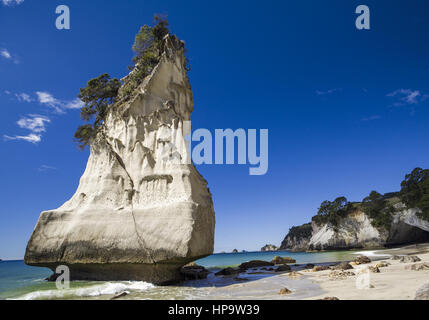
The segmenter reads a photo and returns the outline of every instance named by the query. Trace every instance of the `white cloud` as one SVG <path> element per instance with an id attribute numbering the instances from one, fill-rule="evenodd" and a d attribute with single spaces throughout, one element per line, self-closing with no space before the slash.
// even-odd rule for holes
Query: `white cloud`
<path id="1" fill-rule="evenodd" d="M 26 136 L 11 136 L 5 135 L 3 136 L 6 141 L 15 140 L 21 140 L 26 141 L 31 143 L 36 144 L 41 141 L 41 136 L 36 134 L 30 134 Z"/>
<path id="2" fill-rule="evenodd" d="M 2 0 L 2 4 L 5 6 L 8 6 L 19 5 L 25 1 L 23 0 Z"/>
<path id="3" fill-rule="evenodd" d="M 374 115 L 361 119 L 361 121 L 372 121 L 377 120 L 381 118 L 379 115 Z"/>
<path id="4" fill-rule="evenodd" d="M 1 49 L 0 51 L 0 55 L 5 58 L 7 59 L 11 59 L 12 57 L 12 56 L 8 50 L 6 49 Z"/>
<path id="5" fill-rule="evenodd" d="M 36 115 L 29 115 L 29 117 L 25 117 L 20 119 L 17 123 L 20 128 L 23 128 L 31 131 L 34 133 L 39 133 L 44 132 L 46 131 L 45 124 L 46 123 L 51 123 L 50 119 L 44 116 Z"/>
<path id="6" fill-rule="evenodd" d="M 46 131 L 45 124 L 50 123 L 50 119 L 44 116 L 38 115 L 29 115 L 26 117 L 24 117 L 17 121 L 17 125 L 21 128 L 31 131 L 31 133 L 27 135 L 23 136 L 19 135 L 12 136 L 6 135 L 3 136 L 6 141 L 20 140 L 28 142 L 35 144 L 39 143 L 41 140 L 41 133 Z"/>
<path id="7" fill-rule="evenodd" d="M 52 107 L 55 107 L 61 104 L 60 101 L 59 101 L 53 97 L 50 93 L 46 92 L 37 91 L 36 93 L 38 97 L 38 99 L 40 103 L 48 105 Z"/>
<path id="8" fill-rule="evenodd" d="M 326 90 L 328 91 L 323 91 L 317 90 L 316 93 L 318 95 L 327 95 L 332 94 L 334 93 L 343 90 L 340 88 L 333 88 L 335 89 Z"/>
<path id="9" fill-rule="evenodd" d="M 30 114 L 24 117 L 23 117 L 16 122 L 18 126 L 23 129 L 29 130 L 31 133 L 25 136 L 17 135 L 13 136 L 5 135 L 3 136 L 5 141 L 21 140 L 36 144 L 40 142 L 42 137 L 41 133 L 46 132 L 46 124 L 52 122 L 49 118 L 45 116 L 34 114 Z M 66 109 L 79 109 L 85 104 L 79 99 L 72 100 L 70 101 L 60 100 L 56 98 L 48 92 L 44 91 L 37 91 L 36 93 L 38 102 L 44 105 L 46 105 L 54 109 L 56 113 L 65 114 Z M 31 102 L 35 100 L 25 93 L 14 94 L 19 101 L 26 102 Z M 4 93 L 11 94 L 8 90 Z"/>
<path id="10" fill-rule="evenodd" d="M 386 95 L 389 97 L 395 97 L 399 100 L 393 103 L 393 106 L 400 106 L 417 104 L 420 102 L 425 100 L 425 94 L 422 98 L 421 92 L 419 90 L 403 89 L 399 89 L 395 91 Z"/>
<path id="11" fill-rule="evenodd" d="M 68 102 L 64 105 L 64 108 L 67 109 L 79 109 L 83 107 L 84 105 L 84 103 L 78 98 L 75 99 L 75 100 Z"/>
<path id="12" fill-rule="evenodd" d="M 12 55 L 7 49 L 3 48 L 1 49 L 0 50 L 0 56 L 8 60 L 12 61 L 16 64 L 20 63 L 19 62 L 19 60 L 14 56 L 12 56 Z"/>
<path id="13" fill-rule="evenodd" d="M 80 109 L 84 104 L 80 99 L 76 98 L 75 100 L 69 101 L 60 100 L 56 98 L 51 94 L 48 92 L 43 91 L 39 91 L 35 93 L 38 97 L 38 101 L 42 104 L 48 105 L 48 106 L 52 108 L 58 113 L 65 113 L 66 108 L 67 109 Z"/>
<path id="14" fill-rule="evenodd" d="M 52 166 L 45 165 L 41 165 L 38 169 L 38 171 L 43 172 L 50 170 L 57 170 L 57 168 Z"/>
<path id="15" fill-rule="evenodd" d="M 33 101 L 34 100 L 30 97 L 31 96 L 25 93 L 20 93 L 22 94 L 15 94 L 15 95 L 19 101 L 24 102 L 28 102 L 28 103 Z"/>

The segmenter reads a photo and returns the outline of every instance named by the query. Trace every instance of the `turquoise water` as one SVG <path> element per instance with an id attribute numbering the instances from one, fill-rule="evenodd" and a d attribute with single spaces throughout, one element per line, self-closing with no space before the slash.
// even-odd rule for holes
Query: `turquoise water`
<path id="1" fill-rule="evenodd" d="M 233 284 L 232 279 L 224 279 L 220 277 L 216 277 L 212 274 L 205 281 L 188 281 L 180 286 L 160 287 L 144 282 L 72 282 L 69 290 L 57 290 L 54 283 L 50 283 L 44 280 L 52 273 L 49 269 L 26 266 L 23 261 L 1 261 L 0 266 L 0 299 L 99 299 L 106 299 L 125 291 L 132 294 L 128 296 L 140 299 L 190 299 L 207 298 L 212 294 L 209 288 L 227 286 Z M 261 260 L 270 261 L 276 256 L 289 256 L 296 260 L 298 264 L 314 263 L 312 264 L 353 260 L 359 252 L 356 251 L 342 251 L 338 252 L 297 253 L 287 252 L 256 252 L 215 254 L 195 262 L 213 271 L 228 266 L 235 266 L 251 260 Z M 245 277 L 255 280 L 272 277 L 272 274 L 260 275 L 250 275 L 246 274 Z"/>

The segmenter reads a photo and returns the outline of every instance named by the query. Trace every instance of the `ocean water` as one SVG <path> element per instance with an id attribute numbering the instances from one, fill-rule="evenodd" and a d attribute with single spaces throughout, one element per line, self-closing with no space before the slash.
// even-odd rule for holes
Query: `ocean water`
<path id="1" fill-rule="evenodd" d="M 109 299 L 118 294 L 127 293 L 126 299 L 277 299 L 279 287 L 293 288 L 300 294 L 294 296 L 295 299 L 310 296 L 316 293 L 318 289 L 314 284 L 306 281 L 292 281 L 286 277 L 274 277 L 278 274 L 261 270 L 252 270 L 239 276 L 246 281 L 238 281 L 232 277 L 216 277 L 212 272 L 206 280 L 188 281 L 176 286 L 157 286 L 143 281 L 117 282 L 95 282 L 81 281 L 71 282 L 70 289 L 64 290 L 58 290 L 54 283 L 43 280 L 53 273 L 48 269 L 26 266 L 23 261 L 1 261 L 0 266 L 0 299 L 15 299 L 26 300 L 49 299 Z M 363 252 L 356 251 L 323 252 L 311 253 L 295 253 L 282 251 L 284 252 L 255 252 L 215 254 L 195 262 L 215 272 L 222 268 L 230 266 L 237 266 L 243 262 L 254 260 L 260 260 L 271 261 L 276 255 L 293 257 L 299 265 L 309 263 L 318 264 L 352 260 Z M 378 258 L 383 258 L 383 254 L 379 256 L 375 251 L 363 253 Z"/>

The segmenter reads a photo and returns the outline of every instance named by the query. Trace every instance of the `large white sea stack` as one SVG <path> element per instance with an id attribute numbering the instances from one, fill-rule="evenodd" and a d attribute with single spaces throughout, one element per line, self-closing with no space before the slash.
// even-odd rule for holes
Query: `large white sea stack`
<path id="1" fill-rule="evenodd" d="M 173 36 L 166 36 L 161 60 L 151 73 L 135 91 L 132 99 L 124 103 L 114 105 L 109 111 L 103 128 L 91 145 L 91 151 L 87 166 L 74 196 L 58 209 L 42 212 L 27 247 L 25 261 L 29 265 L 54 269 L 60 265 L 69 266 L 72 280 L 140 280 L 156 283 L 168 283 L 180 279 L 179 267 L 213 253 L 215 218 L 212 199 L 205 180 L 186 158 L 185 137 L 193 106 L 193 97 L 185 66 L 184 43 Z"/>

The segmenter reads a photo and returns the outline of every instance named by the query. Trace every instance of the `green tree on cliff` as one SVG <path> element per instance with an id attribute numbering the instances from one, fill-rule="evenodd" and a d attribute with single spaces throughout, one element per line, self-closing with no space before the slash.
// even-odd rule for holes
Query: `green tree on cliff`
<path id="1" fill-rule="evenodd" d="M 364 198 L 361 204 L 362 210 L 368 215 L 371 220 L 372 225 L 377 228 L 383 228 L 389 231 L 392 220 L 392 208 L 389 206 L 387 201 L 384 196 L 379 193 L 373 190 L 368 197 Z"/>
<path id="2" fill-rule="evenodd" d="M 418 208 L 422 210 L 418 215 L 422 218 L 429 221 L 429 169 L 415 168 L 411 173 L 406 175 L 404 180 L 401 184 L 400 199 L 410 208 Z"/>
<path id="3" fill-rule="evenodd" d="M 80 148 L 84 149 L 86 145 L 89 145 L 91 141 L 95 136 L 99 128 L 104 121 L 107 113 L 108 106 L 114 103 L 118 93 L 118 91 L 121 86 L 121 82 L 115 78 L 111 79 L 108 74 L 104 74 L 89 81 L 86 87 L 80 89 L 80 92 L 78 98 L 86 104 L 81 109 L 81 118 L 86 122 L 91 122 L 93 123 L 79 126 L 74 136 L 78 143 Z"/>
<path id="4" fill-rule="evenodd" d="M 319 225 L 324 223 L 328 223 L 334 226 L 337 226 L 341 218 L 344 218 L 347 214 L 351 212 L 353 208 L 353 204 L 348 201 L 346 197 L 339 197 L 332 201 L 324 201 L 321 205 L 316 216 L 313 217 L 312 220 Z"/>
<path id="5" fill-rule="evenodd" d="M 85 104 L 81 109 L 81 118 L 87 123 L 79 126 L 74 136 L 79 145 L 79 148 L 83 149 L 91 143 L 105 119 L 109 106 L 120 100 L 128 100 L 131 96 L 134 90 L 152 71 L 159 62 L 163 49 L 163 39 L 169 32 L 169 23 L 167 19 L 160 15 L 154 15 L 155 26 L 151 27 L 147 25 L 141 27 L 135 38 L 132 48 L 135 54 L 133 61 L 132 71 L 131 75 L 126 81 L 119 97 L 119 90 L 121 87 L 121 82 L 115 78 L 112 79 L 108 74 L 104 74 L 89 81 L 86 87 L 80 89 L 80 93 L 78 96 Z"/>

